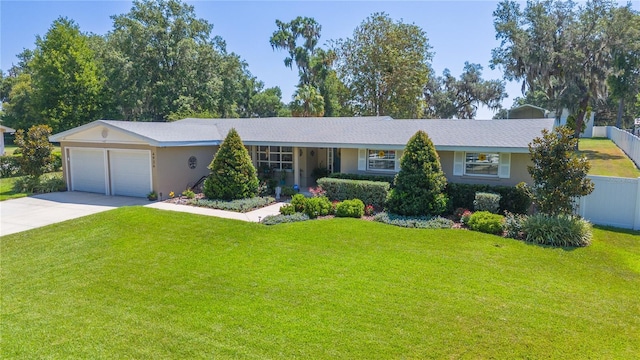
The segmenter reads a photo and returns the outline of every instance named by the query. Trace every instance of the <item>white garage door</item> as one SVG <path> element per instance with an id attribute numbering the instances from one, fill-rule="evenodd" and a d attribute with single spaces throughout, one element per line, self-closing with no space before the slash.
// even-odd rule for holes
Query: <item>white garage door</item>
<path id="1" fill-rule="evenodd" d="M 106 177 L 105 154 L 103 149 L 69 149 L 70 163 L 71 191 L 82 191 L 106 194 Z"/>
<path id="2" fill-rule="evenodd" d="M 116 195 L 140 197 L 145 197 L 151 190 L 151 170 L 150 155 L 149 151 L 135 151 L 109 150 L 110 180 L 111 178 L 111 194 Z"/>

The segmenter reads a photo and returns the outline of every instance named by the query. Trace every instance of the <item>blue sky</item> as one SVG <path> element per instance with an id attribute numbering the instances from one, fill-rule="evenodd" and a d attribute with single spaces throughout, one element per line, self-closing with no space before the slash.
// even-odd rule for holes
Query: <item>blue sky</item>
<path id="1" fill-rule="evenodd" d="M 248 63 L 251 73 L 265 83 L 265 87 L 280 86 L 283 92 L 283 100 L 288 103 L 298 80 L 297 71 L 285 67 L 283 63 L 285 52 L 271 50 L 268 39 L 276 28 L 275 20 L 289 21 L 298 16 L 314 17 L 322 26 L 321 45 L 331 39 L 351 37 L 354 29 L 368 16 L 375 12 L 386 12 L 391 18 L 418 25 L 426 32 L 435 55 L 432 62 L 433 67 L 439 76 L 446 67 L 457 77 L 462 70 L 465 61 L 481 64 L 484 68 L 483 74 L 485 79 L 500 79 L 502 75 L 499 70 L 491 71 L 488 67 L 492 49 L 499 45 L 494 33 L 492 13 L 498 4 L 494 1 L 355 1 L 351 2 L 329 1 L 222 1 L 203 0 L 187 2 L 195 7 L 196 15 L 214 24 L 213 35 L 219 35 L 226 41 L 228 51 L 237 53 Z M 17 60 L 15 56 L 25 48 L 34 48 L 34 43 L 37 35 L 43 36 L 56 18 L 63 16 L 73 19 L 79 24 L 81 31 L 105 34 L 112 29 L 111 15 L 129 12 L 132 3 L 128 1 L 11 1 L 1 0 L 0 5 L 0 68 L 5 71 Z M 508 99 L 503 102 L 503 106 L 510 107 L 514 97 L 520 96 L 520 84 L 507 84 Z M 482 108 L 478 113 L 478 118 L 490 118 L 493 112 Z"/>

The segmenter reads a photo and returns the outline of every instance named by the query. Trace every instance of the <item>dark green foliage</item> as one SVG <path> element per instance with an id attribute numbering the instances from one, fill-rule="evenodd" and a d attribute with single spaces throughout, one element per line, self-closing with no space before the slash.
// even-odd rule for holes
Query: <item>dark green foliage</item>
<path id="1" fill-rule="evenodd" d="M 279 211 L 281 215 L 293 215 L 295 212 L 296 214 L 296 209 L 294 205 L 290 204 L 286 204 L 282 206 L 281 207 Z"/>
<path id="2" fill-rule="evenodd" d="M 421 216 L 417 217 L 413 216 L 404 216 L 386 213 L 386 211 L 378 214 L 374 217 L 374 221 L 380 222 L 391 225 L 402 227 L 411 228 L 434 229 L 448 229 L 453 228 L 454 222 L 448 219 L 439 216 L 433 217 Z"/>
<path id="3" fill-rule="evenodd" d="M 275 202 L 274 197 L 256 197 L 252 198 L 240 199 L 229 201 L 200 199 L 193 199 L 188 202 L 189 205 L 232 211 L 243 213 L 269 205 Z"/>
<path id="4" fill-rule="evenodd" d="M 472 209 L 475 197 L 475 193 L 480 192 L 489 192 L 501 195 L 499 213 L 506 211 L 518 214 L 526 214 L 531 204 L 531 200 L 524 187 L 521 185 L 515 187 L 503 186 L 496 186 L 476 184 L 470 184 L 448 183 L 445 191 L 449 199 L 449 209 L 461 208 Z"/>
<path id="5" fill-rule="evenodd" d="M 528 166 L 528 170 L 534 181 L 534 185 L 531 189 L 538 209 L 542 213 L 551 215 L 564 214 L 573 214 L 573 204 L 576 197 L 585 196 L 592 192 L 594 186 L 590 179 L 586 178 L 591 165 L 585 156 L 578 156 L 574 151 L 577 147 L 578 139 L 573 137 L 572 131 L 565 127 L 556 127 L 553 132 L 543 130 L 542 137 L 534 139 L 529 145 L 529 149 L 533 165 Z"/>
<path id="6" fill-rule="evenodd" d="M 16 132 L 15 139 L 15 143 L 19 148 L 22 156 L 18 157 L 22 173 L 28 176 L 34 177 L 38 177 L 43 174 L 53 159 L 52 154 L 53 145 L 49 142 L 48 138 L 51 134 L 51 128 L 47 125 L 33 125 L 26 133 L 21 129 Z"/>
<path id="7" fill-rule="evenodd" d="M 488 211 L 492 213 L 498 213 L 499 205 L 501 196 L 497 194 L 484 192 L 478 192 L 475 194 L 474 205 L 474 211 Z"/>
<path id="8" fill-rule="evenodd" d="M 0 178 L 6 178 L 18 176 L 22 175 L 19 158 L 19 156 L 6 155 L 4 156 L 0 156 Z"/>
<path id="9" fill-rule="evenodd" d="M 502 234 L 503 230 L 504 216 L 496 214 L 491 213 L 487 211 L 479 211 L 472 214 L 468 221 L 468 225 L 471 230 L 477 231 L 490 234 Z"/>
<path id="10" fill-rule="evenodd" d="M 332 205 L 330 201 L 326 197 L 322 196 L 323 197 L 315 197 L 306 199 L 304 206 L 304 213 L 311 218 L 315 218 L 319 216 L 324 216 L 329 215 L 332 209 Z"/>
<path id="11" fill-rule="evenodd" d="M 51 163 L 47 166 L 46 171 L 47 172 L 56 172 L 61 171 L 62 167 L 62 157 L 61 153 L 56 151 L 52 153 L 52 159 Z"/>
<path id="12" fill-rule="evenodd" d="M 291 205 L 294 206 L 296 212 L 303 212 L 304 210 L 307 199 L 304 195 L 300 194 L 295 194 L 291 200 Z"/>
<path id="13" fill-rule="evenodd" d="M 263 219 L 262 219 L 261 223 L 265 225 L 274 225 L 284 223 L 289 223 L 309 220 L 309 218 L 306 214 L 300 213 L 296 213 L 288 215 L 271 215 L 267 216 Z"/>
<path id="14" fill-rule="evenodd" d="M 592 235 L 591 223 L 579 217 L 562 214 L 553 216 L 542 214 L 537 214 L 527 218 L 523 223 L 522 227 L 526 241 L 541 244 L 566 247 L 574 247 L 589 246 Z"/>
<path id="15" fill-rule="evenodd" d="M 209 166 L 211 172 L 209 176 L 205 181 L 203 190 L 206 197 L 210 199 L 215 199 L 230 200 L 256 197 L 258 193 L 259 183 L 256 170 L 252 163 L 250 156 L 247 150 L 244 146 L 236 130 L 232 128 L 221 145 L 212 162 Z"/>
<path id="16" fill-rule="evenodd" d="M 327 176 L 330 178 L 340 179 L 357 180 L 363 180 L 381 182 L 388 182 L 393 187 L 394 175 L 382 175 L 360 174 L 338 173 L 332 173 Z"/>
<path id="17" fill-rule="evenodd" d="M 297 194 L 296 190 L 291 186 L 282 186 L 281 195 L 286 196 L 293 196 Z"/>
<path id="18" fill-rule="evenodd" d="M 336 217 L 346 217 L 361 218 L 364 214 L 364 208 L 365 208 L 364 204 L 361 200 L 357 199 L 353 199 L 351 200 L 345 200 L 337 204 L 335 212 Z"/>
<path id="19" fill-rule="evenodd" d="M 383 207 L 388 196 L 390 187 L 388 182 L 378 182 L 362 180 L 354 180 L 327 178 L 320 178 L 317 182 L 320 187 L 326 192 L 326 196 L 331 200 L 335 200 L 340 201 L 352 199 L 359 199 L 368 205 L 372 205 L 376 207 Z"/>
<path id="20" fill-rule="evenodd" d="M 401 170 L 396 176 L 394 182 L 395 187 L 390 193 L 387 203 L 389 212 L 401 215 L 415 216 L 430 215 L 437 215 L 443 213 L 447 207 L 447 197 L 443 192 L 446 186 L 446 179 L 441 167 L 439 157 L 431 140 L 424 131 L 418 131 L 408 142 L 400 162 Z"/>

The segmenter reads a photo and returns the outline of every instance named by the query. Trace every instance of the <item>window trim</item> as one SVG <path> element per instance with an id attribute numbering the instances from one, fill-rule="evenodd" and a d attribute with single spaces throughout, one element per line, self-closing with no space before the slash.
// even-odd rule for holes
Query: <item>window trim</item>
<path id="1" fill-rule="evenodd" d="M 366 149 L 366 171 L 373 172 L 396 172 L 396 166 L 398 151 L 390 149 Z M 381 169 L 379 168 L 372 168 L 371 165 L 372 160 L 387 162 L 392 164 L 392 168 Z M 386 158 L 382 159 L 378 158 L 373 158 L 375 159 L 370 158 L 371 152 L 378 153 L 383 152 L 386 154 L 393 153 L 393 158 L 388 159 Z"/>
<path id="2" fill-rule="evenodd" d="M 294 148 L 291 146 L 265 145 L 256 146 L 256 163 L 258 168 L 265 164 L 273 171 L 278 171 L 293 172 L 294 164 Z M 292 161 L 283 160 L 283 155 L 290 155 Z M 271 155 L 279 155 L 279 160 L 271 160 Z M 290 168 L 283 168 L 283 164 L 290 164 Z M 267 160 L 261 160 L 261 155 L 265 156 Z M 283 148 L 290 148 L 290 151 L 284 151 Z M 275 167 L 272 165 L 277 165 Z"/>
<path id="3" fill-rule="evenodd" d="M 496 152 L 464 152 L 463 163 L 463 175 L 466 176 L 480 177 L 493 178 L 499 178 L 500 176 L 501 154 Z M 467 164 L 494 164 L 496 169 L 496 174 L 487 174 L 467 173 Z M 493 163 L 483 162 L 468 162 L 467 157 L 468 159 L 468 154 L 484 154 L 488 156 L 495 155 L 497 156 L 497 162 Z"/>

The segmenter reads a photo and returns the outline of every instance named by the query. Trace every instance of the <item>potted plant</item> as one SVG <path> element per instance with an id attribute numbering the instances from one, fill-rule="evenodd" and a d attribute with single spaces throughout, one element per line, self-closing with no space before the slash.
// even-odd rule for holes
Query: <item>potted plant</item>
<path id="1" fill-rule="evenodd" d="M 152 201 L 156 201 L 158 199 L 158 195 L 155 191 L 151 191 L 151 192 L 147 194 L 147 196 L 148 200 Z"/>

